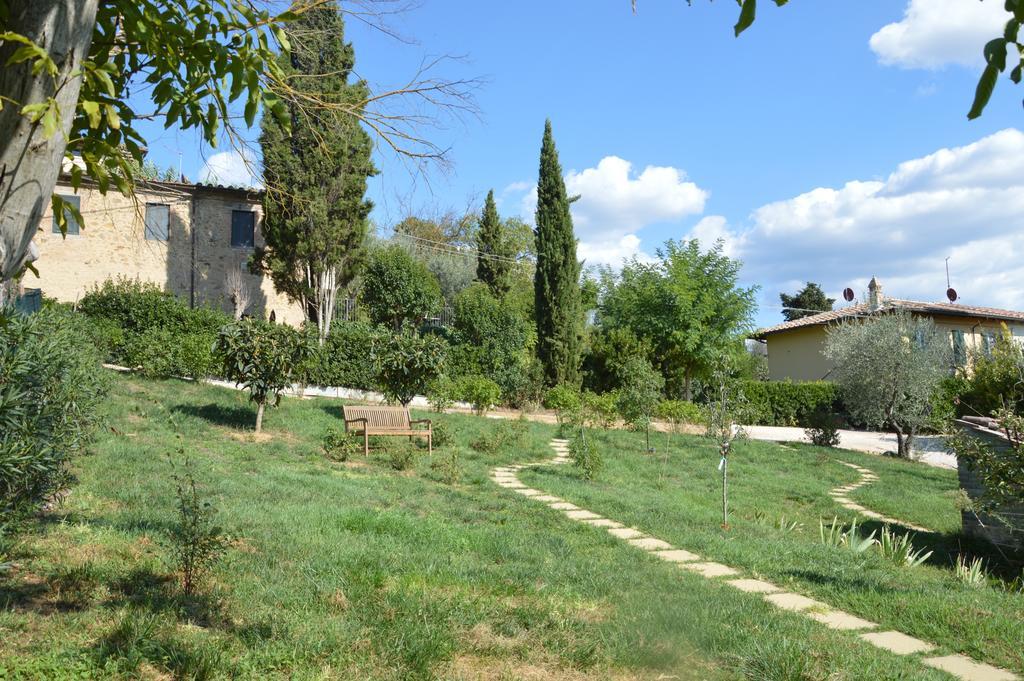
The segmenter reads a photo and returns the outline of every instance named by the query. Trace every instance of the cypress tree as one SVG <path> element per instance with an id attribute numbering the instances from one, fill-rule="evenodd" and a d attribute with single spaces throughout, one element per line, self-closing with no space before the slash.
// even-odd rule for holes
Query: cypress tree
<path id="1" fill-rule="evenodd" d="M 566 190 L 549 119 L 545 124 L 540 160 L 536 217 L 536 242 L 537 256 L 535 276 L 535 310 L 537 329 L 537 355 L 544 369 L 545 380 L 548 385 L 578 382 L 581 354 L 583 313 L 579 280 L 581 267 L 576 257 L 576 243 Z"/>
<path id="2" fill-rule="evenodd" d="M 514 254 L 509 252 L 509 244 L 495 204 L 493 190 L 490 190 L 486 199 L 477 236 L 478 248 L 477 279 L 487 285 L 493 296 L 501 298 L 511 289 L 510 273 L 513 263 Z"/>
<path id="3" fill-rule="evenodd" d="M 371 159 L 372 140 L 352 113 L 337 106 L 304 106 L 300 97 L 290 97 L 291 135 L 271 116 L 263 116 L 260 136 L 266 186 L 263 231 L 267 247 L 258 250 L 252 259 L 256 270 L 269 273 L 277 289 L 302 305 L 307 321 L 317 324 L 321 343 L 330 329 L 336 294 L 350 283 L 365 260 L 365 245 L 372 202 L 365 199 L 368 178 L 377 173 Z M 298 19 L 286 26 L 292 49 L 279 58 L 291 88 L 332 105 L 349 105 L 366 100 L 368 88 L 364 81 L 349 82 L 355 60 L 352 45 L 344 41 L 344 24 L 339 7 L 334 1 L 304 8 Z"/>

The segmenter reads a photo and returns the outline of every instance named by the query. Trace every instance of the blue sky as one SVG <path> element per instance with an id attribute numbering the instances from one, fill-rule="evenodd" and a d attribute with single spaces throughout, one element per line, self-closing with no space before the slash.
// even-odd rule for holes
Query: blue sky
<path id="1" fill-rule="evenodd" d="M 358 73 L 382 90 L 408 79 L 425 55 L 465 54 L 464 62 L 446 65 L 440 73 L 449 77 L 484 77 L 488 81 L 475 95 L 481 113 L 427 134 L 451 151 L 452 171 L 416 177 L 393 154 L 379 153 L 380 176 L 372 182 L 376 221 L 385 228 L 411 211 L 430 214 L 479 204 L 489 188 L 499 193 L 501 212 L 530 218 L 530 188 L 535 179 L 544 118 L 551 118 L 569 189 L 583 195 L 574 210 L 582 253 L 589 261 L 616 264 L 626 255 L 650 256 L 665 238 L 726 238 L 727 251 L 745 261 L 744 280 L 762 285 L 760 324 L 779 320 L 778 294 L 809 278 L 834 295 L 848 285 L 860 292 L 876 274 L 891 295 L 936 300 L 944 295 L 946 255 L 964 302 L 1021 308 L 1024 297 L 1020 213 L 1024 137 L 1013 129 L 1021 125 L 1023 89 L 1003 81 L 982 120 L 966 121 L 985 41 L 999 32 L 1001 2 L 969 0 L 848 0 L 844 3 L 794 0 L 782 9 L 763 2 L 756 24 L 738 40 L 731 34 L 738 10 L 733 2 L 642 0 L 633 16 L 627 0 L 587 0 L 509 3 L 425 0 L 417 10 L 388 20 L 391 27 L 416 42 L 408 45 L 350 19 L 347 38 L 355 43 Z M 191 134 L 162 133 L 150 142 L 151 154 L 160 164 L 176 163 L 180 147 L 185 174 L 197 178 L 210 151 L 198 149 Z"/>

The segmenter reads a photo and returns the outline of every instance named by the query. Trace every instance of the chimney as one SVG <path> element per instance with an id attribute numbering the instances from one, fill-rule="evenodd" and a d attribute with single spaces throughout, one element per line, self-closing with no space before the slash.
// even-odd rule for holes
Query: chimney
<path id="1" fill-rule="evenodd" d="M 868 299 L 870 311 L 876 311 L 881 308 L 884 303 L 884 298 L 882 286 L 873 276 L 868 285 L 869 299 Z"/>

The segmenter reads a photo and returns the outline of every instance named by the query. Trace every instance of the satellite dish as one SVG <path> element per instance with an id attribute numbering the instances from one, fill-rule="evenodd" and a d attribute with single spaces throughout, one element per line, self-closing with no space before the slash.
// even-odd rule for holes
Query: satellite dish
<path id="1" fill-rule="evenodd" d="M 843 298 L 848 302 L 852 302 L 854 299 L 854 292 L 852 288 L 846 287 L 843 292 Z"/>
<path id="2" fill-rule="evenodd" d="M 957 301 L 958 297 L 956 290 L 951 287 L 946 290 L 946 295 L 948 299 L 951 303 Z"/>

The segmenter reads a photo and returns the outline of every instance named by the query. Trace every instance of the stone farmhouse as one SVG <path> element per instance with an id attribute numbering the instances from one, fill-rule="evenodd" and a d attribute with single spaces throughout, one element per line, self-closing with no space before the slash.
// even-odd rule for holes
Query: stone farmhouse
<path id="1" fill-rule="evenodd" d="M 766 344 L 769 379 L 798 381 L 829 380 L 832 365 L 823 354 L 829 327 L 845 319 L 881 313 L 897 308 L 905 309 L 917 315 L 930 317 L 939 329 L 949 335 L 955 362 L 961 365 L 965 364 L 971 351 L 992 347 L 1004 325 L 1017 340 L 1024 343 L 1024 312 L 941 302 L 924 302 L 885 297 L 880 283 L 872 277 L 867 302 L 786 322 L 757 331 L 752 337 Z"/>
<path id="2" fill-rule="evenodd" d="M 60 301 L 75 302 L 96 285 L 109 278 L 126 277 L 154 283 L 194 306 L 210 306 L 230 312 L 233 308 L 226 285 L 228 272 L 239 267 L 249 286 L 251 301 L 247 314 L 264 317 L 275 316 L 278 321 L 299 325 L 303 318 L 300 307 L 276 291 L 269 277 L 250 274 L 245 264 L 256 246 L 262 245 L 261 220 L 261 193 L 254 190 L 181 182 L 149 181 L 138 183 L 135 200 L 112 190 L 104 195 L 86 179 L 75 194 L 67 177 L 63 177 L 54 191 L 78 206 L 85 224 L 79 226 L 70 215 L 66 238 L 61 235 L 51 211 L 45 214 L 35 239 L 40 258 L 34 263 L 39 271 L 38 281 L 29 272 L 22 283 Z"/>

